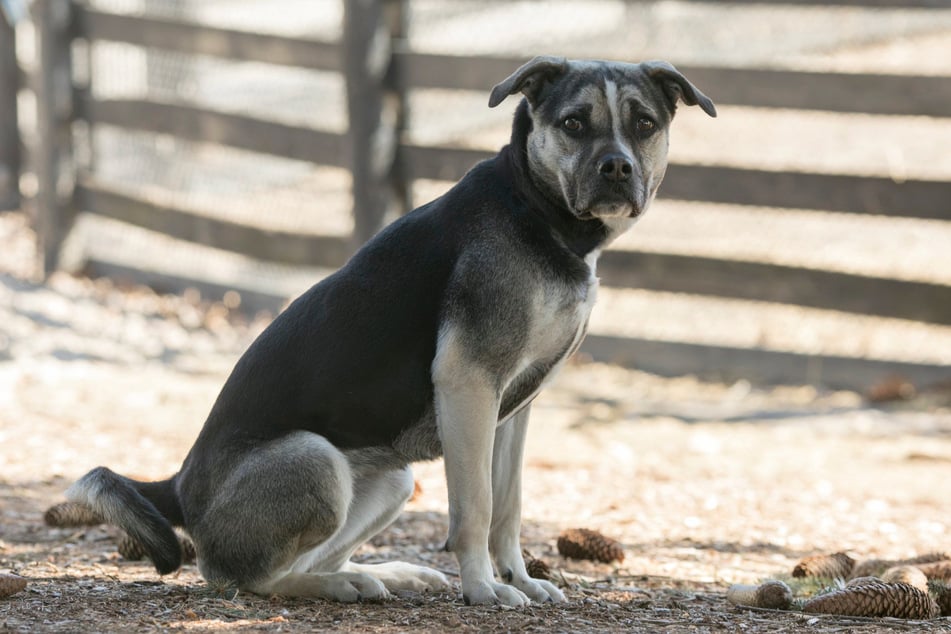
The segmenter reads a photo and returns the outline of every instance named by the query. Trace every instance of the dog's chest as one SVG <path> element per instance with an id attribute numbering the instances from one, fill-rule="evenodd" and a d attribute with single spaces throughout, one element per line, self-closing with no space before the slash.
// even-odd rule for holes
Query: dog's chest
<path id="1" fill-rule="evenodd" d="M 488 355 L 488 363 L 484 368 L 494 373 L 500 387 L 499 422 L 503 421 L 530 402 L 570 355 L 577 350 L 585 334 L 589 317 L 597 296 L 598 280 L 595 274 L 595 261 L 597 253 L 586 259 L 589 271 L 588 277 L 570 283 L 555 278 L 539 280 L 527 290 L 524 307 L 528 314 L 523 330 L 504 340 L 518 349 L 506 351 L 513 354 L 506 363 L 501 363 L 502 355 Z M 392 445 L 390 459 L 403 463 L 436 458 L 442 454 L 435 409 L 429 409 L 421 418 L 402 432 Z M 467 376 L 467 364 L 471 362 L 465 354 L 449 355 L 465 361 L 452 369 L 453 373 L 463 377 Z M 471 340 L 464 337 L 447 337 L 448 340 L 465 342 L 471 346 Z"/>
<path id="2" fill-rule="evenodd" d="M 588 321 L 597 297 L 598 281 L 595 272 L 597 252 L 586 258 L 589 269 L 589 277 L 580 283 L 567 285 L 562 282 L 554 282 L 541 285 L 533 297 L 530 325 L 525 338 L 526 344 L 521 352 L 518 364 L 510 376 L 503 393 L 500 416 L 504 418 L 518 410 L 534 398 L 549 379 L 553 378 L 561 366 L 578 348 L 587 330 Z"/>
<path id="3" fill-rule="evenodd" d="M 597 296 L 598 282 L 592 262 L 590 275 L 583 283 L 569 286 L 559 283 L 546 285 L 535 294 L 531 316 L 528 343 L 523 354 L 523 364 L 529 365 L 556 356 L 566 356 L 572 353 L 582 339 Z"/>

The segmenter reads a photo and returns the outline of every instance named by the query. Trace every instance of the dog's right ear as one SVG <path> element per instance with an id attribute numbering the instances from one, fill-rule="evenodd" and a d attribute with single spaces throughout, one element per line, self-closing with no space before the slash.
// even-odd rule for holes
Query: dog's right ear
<path id="1" fill-rule="evenodd" d="M 489 107 L 496 107 L 508 96 L 521 91 L 533 107 L 541 100 L 543 88 L 554 78 L 564 73 L 568 67 L 568 61 L 562 57 L 538 56 L 519 68 L 511 75 L 493 88 L 489 100 Z"/>

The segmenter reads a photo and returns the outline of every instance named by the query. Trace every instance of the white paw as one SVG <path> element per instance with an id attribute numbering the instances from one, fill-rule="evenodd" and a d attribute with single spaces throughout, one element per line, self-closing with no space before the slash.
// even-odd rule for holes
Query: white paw
<path id="1" fill-rule="evenodd" d="M 381 600 L 386 598 L 390 595 L 383 583 L 377 579 L 367 574 L 346 572 L 340 572 L 328 575 L 326 592 L 325 596 L 342 602 L 354 602 L 364 600 Z"/>
<path id="2" fill-rule="evenodd" d="M 511 585 L 493 582 L 480 582 L 468 588 L 464 584 L 463 595 L 465 605 L 498 604 L 515 607 L 528 606 L 532 602 L 524 593 Z"/>
<path id="3" fill-rule="evenodd" d="M 394 580 L 392 589 L 385 579 L 383 584 L 392 590 L 409 590 L 417 592 L 437 592 L 447 590 L 452 586 L 443 573 L 426 567 L 404 564 L 411 568 Z"/>
<path id="4" fill-rule="evenodd" d="M 515 586 L 533 601 L 540 602 L 553 602 L 558 603 L 565 602 L 566 598 L 560 589 L 550 582 L 543 580 L 538 580 L 526 577 L 525 579 L 511 582 Z"/>
<path id="5" fill-rule="evenodd" d="M 358 571 L 378 579 L 390 591 L 436 592 L 448 589 L 450 584 L 445 575 L 433 569 L 403 562 L 388 562 L 379 564 L 348 564 L 347 569 L 353 571 Z"/>

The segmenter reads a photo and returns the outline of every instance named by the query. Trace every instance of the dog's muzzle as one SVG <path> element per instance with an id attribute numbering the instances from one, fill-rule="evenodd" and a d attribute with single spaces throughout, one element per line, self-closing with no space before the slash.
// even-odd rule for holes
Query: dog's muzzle
<path id="1" fill-rule="evenodd" d="M 626 153 L 619 151 L 609 151 L 600 157 L 596 164 L 597 171 L 601 178 L 600 184 L 588 214 L 592 217 L 635 217 L 641 214 L 643 205 L 639 204 L 636 192 L 638 186 L 635 182 L 635 166 L 633 161 Z"/>
<path id="2" fill-rule="evenodd" d="M 578 219 L 585 220 L 638 217 L 646 206 L 643 194 L 644 186 L 640 181 L 640 168 L 629 153 L 616 147 L 607 148 L 590 163 L 577 185 L 574 196 L 567 198 Z"/>

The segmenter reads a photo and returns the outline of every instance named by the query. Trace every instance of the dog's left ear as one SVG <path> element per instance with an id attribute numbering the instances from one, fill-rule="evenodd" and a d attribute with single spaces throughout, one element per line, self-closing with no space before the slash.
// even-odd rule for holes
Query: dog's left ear
<path id="1" fill-rule="evenodd" d="M 712 101 L 700 91 L 673 66 L 667 62 L 661 61 L 644 62 L 644 66 L 649 77 L 659 84 L 675 107 L 678 99 L 689 105 L 699 105 L 703 111 L 713 118 L 717 116 L 716 109 Z"/>
<path id="2" fill-rule="evenodd" d="M 544 87 L 554 78 L 564 73 L 568 67 L 568 61 L 562 57 L 538 56 L 519 68 L 511 75 L 493 88 L 489 100 L 489 107 L 496 107 L 508 96 L 521 91 L 533 107 L 542 99 Z"/>

